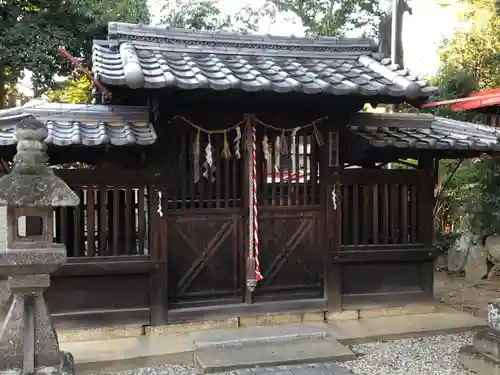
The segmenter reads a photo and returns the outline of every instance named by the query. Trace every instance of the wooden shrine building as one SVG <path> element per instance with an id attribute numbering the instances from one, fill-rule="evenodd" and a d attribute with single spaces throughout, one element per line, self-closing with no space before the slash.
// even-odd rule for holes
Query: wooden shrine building
<path id="1" fill-rule="evenodd" d="M 54 276 L 46 297 L 55 319 L 97 323 L 137 322 L 147 325 L 286 312 L 335 311 L 427 301 L 433 299 L 433 262 L 437 254 L 433 241 L 433 199 L 437 160 L 444 157 L 466 157 L 500 150 L 498 134 L 490 127 L 424 115 L 361 113 L 365 105 L 408 103 L 419 107 L 437 90 L 376 53 L 377 47 L 368 39 L 279 37 L 200 32 L 110 22 L 108 41 L 94 41 L 93 72 L 113 95 L 97 105 L 49 104 L 4 111 L 0 118 L 0 156 L 7 162 L 15 152 L 13 128 L 20 117 L 31 114 L 47 123 L 50 160 L 61 177 L 82 197 L 80 207 L 58 209 L 55 219 L 56 240 L 67 244 L 69 260 Z M 257 265 L 262 276 L 252 292 L 247 286 L 257 279 Z M 419 161 L 416 165 L 404 162 L 409 158 Z"/>

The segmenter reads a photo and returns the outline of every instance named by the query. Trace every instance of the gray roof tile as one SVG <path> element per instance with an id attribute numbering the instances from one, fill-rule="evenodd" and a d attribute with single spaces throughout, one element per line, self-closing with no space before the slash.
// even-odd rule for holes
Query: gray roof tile
<path id="1" fill-rule="evenodd" d="M 140 107 L 108 106 L 96 105 L 77 105 L 69 104 L 49 103 L 40 105 L 19 107 L 0 111 L 0 146 L 7 146 L 17 143 L 14 134 L 14 130 L 17 123 L 21 118 L 31 115 L 46 123 L 49 135 L 44 143 L 60 146 L 69 146 L 76 145 L 95 146 L 107 144 L 118 146 L 122 146 L 135 144 L 140 145 L 150 145 L 156 141 L 157 136 L 153 126 L 149 121 L 148 107 Z"/>
<path id="2" fill-rule="evenodd" d="M 307 94 L 326 93 L 337 95 L 355 94 L 369 96 L 386 95 L 411 99 L 437 94 L 437 88 L 429 86 L 396 65 L 390 64 L 390 59 L 382 59 L 373 42 L 368 39 L 323 37 L 313 38 L 282 37 L 238 34 L 223 32 L 203 32 L 173 28 L 160 28 L 120 23 L 109 23 L 109 41 L 95 41 L 93 49 L 93 71 L 103 83 L 110 85 L 151 88 L 178 87 L 184 89 L 209 88 L 215 90 L 238 89 L 248 91 L 302 92 Z"/>
<path id="3" fill-rule="evenodd" d="M 468 150 L 485 152 L 490 151 L 500 151 L 500 133 L 499 129 L 478 124 L 422 114 L 393 114 L 359 113 L 348 122 L 350 130 L 367 140 L 375 147 L 389 147 L 446 150 Z"/>

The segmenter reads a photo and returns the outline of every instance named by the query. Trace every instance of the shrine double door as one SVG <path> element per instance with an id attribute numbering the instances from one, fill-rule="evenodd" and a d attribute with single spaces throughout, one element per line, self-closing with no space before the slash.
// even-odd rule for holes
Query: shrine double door
<path id="1" fill-rule="evenodd" d="M 196 134 L 189 133 L 182 141 L 177 152 L 178 156 L 170 170 L 175 172 L 175 178 L 167 178 L 164 200 L 164 218 L 166 238 L 162 249 L 168 265 L 168 309 L 252 303 L 267 301 L 323 299 L 323 278 L 325 262 L 325 213 L 320 204 L 321 194 L 319 179 L 319 147 L 310 133 L 298 134 L 294 142 L 289 141 L 287 152 L 276 149 L 285 142 L 277 136 L 271 139 L 264 150 L 262 142 L 256 142 L 256 174 L 249 170 L 251 152 L 242 151 L 241 156 L 223 157 L 224 139 L 223 135 L 211 137 L 212 167 L 208 165 L 205 154 L 196 150 Z M 249 234 L 254 232 L 250 222 L 250 212 L 255 201 L 257 210 L 258 240 L 258 260 L 263 278 L 251 294 L 246 289 L 247 278 L 252 277 L 247 270 L 247 260 L 252 242 Z M 255 193 L 248 187 L 254 176 L 256 183 Z"/>

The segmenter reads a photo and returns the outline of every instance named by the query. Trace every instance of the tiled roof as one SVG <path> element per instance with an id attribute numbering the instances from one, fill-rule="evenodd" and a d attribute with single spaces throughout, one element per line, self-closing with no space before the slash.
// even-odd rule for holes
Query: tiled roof
<path id="1" fill-rule="evenodd" d="M 173 28 L 160 28 L 120 23 L 109 23 L 109 41 L 94 41 L 93 54 L 93 71 L 104 84 L 121 86 L 125 85 L 131 88 L 153 88 L 176 87 L 183 89 L 209 88 L 215 90 L 239 89 L 249 91 L 301 92 L 307 94 L 325 93 L 337 95 L 391 96 L 412 99 L 431 96 L 437 93 L 437 88 L 428 86 L 426 82 L 391 63 L 390 59 L 384 59 L 376 52 L 377 46 L 369 39 L 363 39 L 324 37 L 312 38 L 280 37 L 237 34 L 222 32 L 203 32 Z"/>
<path id="2" fill-rule="evenodd" d="M 424 114 L 387 114 L 359 113 L 350 121 L 349 126 L 354 133 L 366 139 L 375 147 L 390 147 L 424 149 L 449 150 L 496 151 L 500 151 L 500 134 L 499 129 L 469 122 L 460 121 Z"/>
<path id="3" fill-rule="evenodd" d="M 0 146 L 14 145 L 17 141 L 14 135 L 14 130 L 17 123 L 23 117 L 31 115 L 46 123 L 49 135 L 44 143 L 60 146 L 82 145 L 89 146 L 95 146 L 108 144 L 116 146 L 122 146 L 135 144 L 140 145 L 150 145 L 156 141 L 157 136 L 153 126 L 149 121 L 149 115 L 148 108 L 142 107 L 109 106 L 95 105 L 77 105 L 69 104 L 50 103 L 40 105 L 19 107 L 0 111 Z"/>

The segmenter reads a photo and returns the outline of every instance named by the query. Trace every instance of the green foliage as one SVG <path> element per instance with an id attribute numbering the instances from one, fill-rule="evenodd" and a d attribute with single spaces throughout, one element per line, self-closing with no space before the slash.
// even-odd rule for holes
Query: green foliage
<path id="1" fill-rule="evenodd" d="M 429 83 L 439 87 L 439 95 L 430 99 L 430 101 L 440 101 L 469 96 L 473 92 L 478 90 L 478 85 L 474 77 L 465 71 L 461 71 L 453 72 L 452 70 L 444 69 L 445 64 L 442 64 L 442 69 L 439 75 Z M 420 112 L 432 113 L 437 116 L 458 119 L 464 116 L 464 115 L 458 112 L 451 111 L 448 106 L 439 106 L 420 110 Z"/>
<path id="2" fill-rule="evenodd" d="M 223 16 L 220 10 L 216 5 L 216 1 L 206 0 L 200 2 L 194 1 L 183 2 L 178 0 L 176 1 L 168 1 L 163 7 L 163 12 L 168 14 L 162 19 L 162 23 L 172 26 L 177 27 L 189 28 L 199 30 L 212 30 L 223 29 L 229 26 L 231 22 L 230 16 Z"/>
<path id="3" fill-rule="evenodd" d="M 267 0 L 265 5 L 258 9 L 247 6 L 242 8 L 236 15 L 223 15 L 217 5 L 217 0 L 166 0 L 163 11 L 167 15 L 161 22 L 170 25 L 205 30 L 227 29 L 242 31 L 256 31 L 260 18 L 265 17 L 275 18 L 276 12 L 289 12 L 298 17 L 307 29 L 309 35 L 343 35 L 347 32 L 356 29 L 363 28 L 368 36 L 376 36 L 380 18 L 387 14 L 390 7 L 390 1 L 368 0 Z"/>
<path id="4" fill-rule="evenodd" d="M 267 5 L 257 9 L 248 6 L 242 7 L 235 15 L 227 15 L 223 14 L 217 5 L 217 0 L 167 0 L 163 5 L 162 13 L 167 14 L 161 19 L 161 23 L 172 26 L 200 30 L 227 30 L 243 32 L 252 31 L 257 31 L 259 22 L 262 17 L 269 17 L 273 18 L 275 15 L 275 9 Z"/>
<path id="5" fill-rule="evenodd" d="M 468 10 L 464 19 L 470 23 L 470 27 L 457 31 L 451 39 L 445 41 L 440 49 L 441 66 L 439 75 L 445 77 L 455 76 L 461 74 L 468 77 L 475 84 L 476 88 L 482 90 L 500 87 L 500 18 L 496 13 L 495 0 L 461 0 L 462 3 L 468 4 Z"/>
<path id="6" fill-rule="evenodd" d="M 440 96 L 432 99 L 437 101 L 469 96 L 471 92 L 500 87 L 500 19 L 496 13 L 495 0 L 459 0 L 465 7 L 464 20 L 469 22 L 470 27 L 458 30 L 452 38 L 445 40 L 440 50 L 441 64 L 439 74 L 433 83 L 440 87 Z M 457 232 L 472 232 L 480 237 L 486 234 L 500 233 L 500 162 L 495 158 L 483 158 L 461 162 L 454 160 L 441 160 L 439 182 L 436 189 L 435 216 L 442 222 L 444 218 L 453 223 L 453 230 Z M 425 110 L 439 116 L 477 122 L 481 122 L 482 115 L 477 113 L 451 112 L 446 105 Z"/>
<path id="7" fill-rule="evenodd" d="M 168 0 L 163 5 L 163 12 L 167 15 L 160 21 L 164 24 L 190 29 L 207 30 L 229 29 L 241 31 L 256 30 L 260 18 L 264 16 L 273 16 L 273 10 L 268 7 L 257 9 L 246 7 L 242 8 L 238 13 L 232 16 L 224 16 L 216 5 L 216 0 L 192 1 Z M 109 0 L 98 4 L 91 9 L 95 13 L 103 15 L 99 24 L 104 25 L 110 20 L 123 20 L 134 23 L 144 22 L 150 15 L 143 12 L 143 8 L 133 5 L 138 3 L 143 0 L 121 0 L 117 3 L 113 3 Z M 61 87 L 49 91 L 46 95 L 50 101 L 74 103 L 90 103 L 92 86 L 89 81 L 81 75 L 78 79 L 71 78 Z M 105 28 L 96 27 L 95 32 L 97 33 L 94 38 L 104 37 Z M 113 18 L 109 13 L 111 9 L 115 8 L 118 18 Z M 86 1 L 79 0 L 83 6 Z"/>
<path id="8" fill-rule="evenodd" d="M 81 74 L 79 77 L 70 79 L 64 83 L 62 87 L 48 91 L 45 95 L 50 102 L 66 103 L 79 104 L 90 104 L 92 101 L 92 84 L 85 75 Z"/>
<path id="9" fill-rule="evenodd" d="M 316 35 L 329 35 L 333 36 L 342 35 L 351 30 L 363 28 L 367 35 L 373 36 L 377 35 L 380 18 L 387 14 L 390 2 L 386 1 L 368 0 L 267 0 L 277 7 L 279 11 L 287 12 L 291 12 L 301 19 L 309 34 Z"/>
<path id="10" fill-rule="evenodd" d="M 0 66 L 0 108 L 5 102 L 5 89 L 6 85 L 15 83 L 23 75 L 25 68 L 33 73 L 32 82 L 35 94 L 39 93 L 52 86 L 56 74 L 68 74 L 72 69 L 69 63 L 63 61 L 58 55 L 58 48 L 61 43 L 74 55 L 90 58 L 92 39 L 96 37 L 105 37 L 107 22 L 113 20 L 117 21 L 148 22 L 149 18 L 148 10 L 144 0 L 33 0 L 0 0 Z"/>
<path id="11" fill-rule="evenodd" d="M 150 17 L 149 10 L 147 6 L 147 0 L 73 0 L 74 6 L 82 11 L 90 18 L 94 19 L 98 24 L 103 25 L 110 21 L 120 21 L 134 23 L 149 23 Z"/>
<path id="12" fill-rule="evenodd" d="M 493 233 L 500 233 L 500 197 L 499 193 L 500 183 L 500 165 L 496 159 L 480 158 L 466 163 L 458 168 L 453 176 L 446 176 L 447 185 L 439 200 L 444 211 L 451 217 L 454 224 L 454 230 L 460 232 L 467 231 L 480 236 Z M 457 161 L 443 161 L 442 167 L 448 175 L 452 169 L 448 166 L 456 165 Z"/>
<path id="13" fill-rule="evenodd" d="M 472 199 L 471 203 L 467 207 L 471 212 L 475 213 L 472 231 L 479 234 L 485 234 L 500 233 L 500 162 L 495 158 L 485 158 L 478 161 L 474 168 L 477 172 L 477 192 L 476 199 Z"/>

